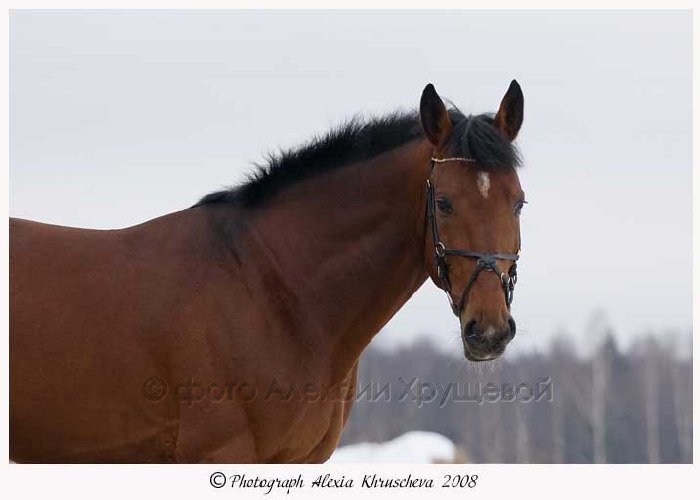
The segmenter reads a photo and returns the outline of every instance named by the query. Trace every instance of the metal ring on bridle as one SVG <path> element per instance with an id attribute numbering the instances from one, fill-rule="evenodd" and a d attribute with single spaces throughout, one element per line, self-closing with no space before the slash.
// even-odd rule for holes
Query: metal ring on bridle
<path id="1" fill-rule="evenodd" d="M 437 242 L 435 246 L 435 251 L 437 256 L 440 257 L 444 257 L 445 255 L 446 249 L 445 245 L 441 242 Z"/>

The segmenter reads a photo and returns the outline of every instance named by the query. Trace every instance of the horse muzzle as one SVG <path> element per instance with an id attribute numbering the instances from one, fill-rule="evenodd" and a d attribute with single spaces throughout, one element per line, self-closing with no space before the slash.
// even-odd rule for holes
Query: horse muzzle
<path id="1" fill-rule="evenodd" d="M 488 361 L 498 358 L 505 350 L 508 343 L 514 338 L 516 331 L 516 325 L 514 319 L 509 315 L 506 324 L 500 327 L 488 324 L 483 324 L 476 321 L 468 321 L 462 330 L 462 338 L 465 357 L 471 361 Z"/>

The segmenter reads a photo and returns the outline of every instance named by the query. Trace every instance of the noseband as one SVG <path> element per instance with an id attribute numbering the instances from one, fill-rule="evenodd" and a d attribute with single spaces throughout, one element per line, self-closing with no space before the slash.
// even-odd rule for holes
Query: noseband
<path id="1" fill-rule="evenodd" d="M 457 249 L 447 248 L 440 238 L 435 213 L 435 197 L 434 188 L 431 179 L 436 164 L 454 161 L 460 161 L 474 163 L 475 159 L 469 158 L 454 157 L 441 159 L 431 158 L 430 172 L 426 181 L 427 196 L 426 201 L 426 219 L 431 227 L 435 254 L 434 258 L 438 276 L 441 283 L 441 287 L 446 293 L 451 307 L 454 314 L 459 317 L 460 313 L 464 306 L 471 288 L 481 271 L 492 271 L 499 277 L 504 295 L 506 304 L 509 310 L 513 299 L 514 287 L 517 281 L 517 269 L 516 262 L 520 255 L 509 253 L 480 253 L 465 249 Z M 477 259 L 476 265 L 468 280 L 462 293 L 458 304 L 454 304 L 446 259 L 448 255 Z M 507 273 L 501 271 L 497 263 L 498 260 L 505 260 L 513 262 Z"/>

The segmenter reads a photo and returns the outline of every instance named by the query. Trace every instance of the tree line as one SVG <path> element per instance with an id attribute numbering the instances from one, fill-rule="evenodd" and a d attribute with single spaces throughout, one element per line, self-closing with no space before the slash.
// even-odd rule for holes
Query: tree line
<path id="1" fill-rule="evenodd" d="M 384 442 L 412 430 L 435 431 L 451 439 L 458 447 L 457 461 L 487 463 L 692 463 L 692 353 L 680 350 L 677 336 L 645 336 L 626 349 L 621 351 L 613 333 L 608 330 L 598 337 L 597 347 L 585 355 L 578 353 L 566 335 L 556 336 L 546 352 L 509 357 L 485 366 L 472 364 L 440 351 L 426 340 L 390 352 L 371 347 L 361 357 L 358 378 L 358 394 L 340 445 L 364 441 Z"/>

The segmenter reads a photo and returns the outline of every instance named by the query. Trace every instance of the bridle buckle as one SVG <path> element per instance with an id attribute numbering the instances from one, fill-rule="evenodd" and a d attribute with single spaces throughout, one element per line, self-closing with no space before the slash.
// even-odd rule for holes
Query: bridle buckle
<path id="1" fill-rule="evenodd" d="M 445 245 L 441 242 L 437 242 L 435 245 L 435 252 L 438 257 L 443 258 L 446 254 L 446 249 Z"/>
<path id="2" fill-rule="evenodd" d="M 505 272 L 501 272 L 500 276 L 501 280 L 504 285 L 510 285 L 514 284 L 511 276 Z"/>

